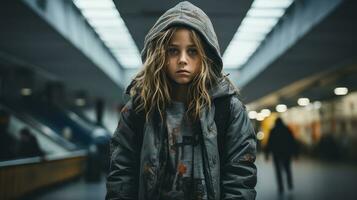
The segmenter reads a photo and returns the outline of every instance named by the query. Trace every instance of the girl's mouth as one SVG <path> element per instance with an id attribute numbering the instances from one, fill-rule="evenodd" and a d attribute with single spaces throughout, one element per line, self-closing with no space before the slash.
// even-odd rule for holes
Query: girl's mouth
<path id="1" fill-rule="evenodd" d="M 190 74 L 190 72 L 186 70 L 179 70 L 175 73 L 180 74 Z"/>

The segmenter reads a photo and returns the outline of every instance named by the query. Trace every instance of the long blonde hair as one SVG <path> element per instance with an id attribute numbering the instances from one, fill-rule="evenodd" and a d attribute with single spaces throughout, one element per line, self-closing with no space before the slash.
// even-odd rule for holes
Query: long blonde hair
<path id="1" fill-rule="evenodd" d="M 163 119 L 164 111 L 167 105 L 171 103 L 171 88 L 169 80 L 165 72 L 165 69 L 167 61 L 167 55 L 166 50 L 175 32 L 182 27 L 176 26 L 161 32 L 148 44 L 148 48 L 146 58 L 143 69 L 138 73 L 134 79 L 130 94 L 131 97 L 138 97 L 138 103 L 137 110 L 144 110 L 146 114 L 146 120 L 148 120 L 149 116 L 155 109 L 159 112 L 162 119 Z M 193 29 L 187 29 L 190 31 L 190 35 L 197 49 L 200 60 L 201 70 L 189 85 L 187 106 L 188 104 L 187 114 L 195 120 L 197 120 L 200 116 L 202 110 L 206 105 L 209 109 L 212 104 L 208 91 L 217 81 L 219 75 L 215 74 L 213 67 L 214 63 L 210 58 L 208 58 L 204 49 L 206 48 L 199 35 Z"/>

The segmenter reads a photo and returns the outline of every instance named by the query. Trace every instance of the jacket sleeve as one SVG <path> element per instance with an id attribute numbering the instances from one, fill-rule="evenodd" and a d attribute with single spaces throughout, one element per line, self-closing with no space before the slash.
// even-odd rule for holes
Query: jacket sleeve
<path id="1" fill-rule="evenodd" d="M 140 147 L 141 141 L 139 136 L 142 132 L 139 127 L 138 115 L 133 109 L 131 101 L 129 101 L 121 111 L 119 122 L 116 130 L 111 140 L 110 148 L 111 150 L 110 171 L 107 178 L 107 189 L 106 200 L 132 200 L 137 199 L 138 195 L 137 193 L 138 189 L 139 173 Z"/>
<path id="2" fill-rule="evenodd" d="M 256 156 L 256 136 L 244 106 L 237 97 L 232 97 L 230 109 L 231 111 L 231 116 L 228 125 L 224 141 L 223 157 L 221 159 L 221 192 L 223 200 L 234 199 L 255 199 L 256 195 L 255 187 L 257 180 L 257 170 L 255 164 L 254 164 Z"/>

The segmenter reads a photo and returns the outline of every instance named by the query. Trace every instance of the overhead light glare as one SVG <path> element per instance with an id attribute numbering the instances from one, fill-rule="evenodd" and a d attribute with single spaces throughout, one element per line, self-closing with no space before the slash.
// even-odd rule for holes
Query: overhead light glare
<path id="1" fill-rule="evenodd" d="M 310 104 L 310 100 L 307 98 L 299 98 L 297 102 L 298 104 L 298 105 L 302 106 L 306 106 Z"/>
<path id="2" fill-rule="evenodd" d="M 256 134 L 258 135 L 256 136 L 258 140 L 263 140 L 265 136 L 264 132 L 260 131 Z"/>
<path id="3" fill-rule="evenodd" d="M 342 95 L 346 95 L 348 92 L 348 88 L 344 87 L 336 87 L 334 90 L 335 95 L 342 96 Z"/>
<path id="4" fill-rule="evenodd" d="M 314 109 L 320 109 L 322 105 L 320 101 L 315 101 L 313 104 Z"/>
<path id="5" fill-rule="evenodd" d="M 87 19 L 103 19 L 118 18 L 119 16 L 118 12 L 114 9 L 86 9 L 88 10 L 83 10 L 82 13 Z"/>
<path id="6" fill-rule="evenodd" d="M 248 116 L 250 119 L 256 119 L 257 115 L 257 112 L 255 111 L 249 111 Z"/>
<path id="7" fill-rule="evenodd" d="M 256 119 L 259 121 L 263 121 L 265 118 L 264 114 L 260 113 L 258 113 Z"/>
<path id="8" fill-rule="evenodd" d="M 22 96 L 30 96 L 32 93 L 32 89 L 28 88 L 22 88 L 20 92 Z"/>
<path id="9" fill-rule="evenodd" d="M 122 18 L 121 17 L 112 0 L 74 0 L 74 4 L 79 8 L 82 14 L 86 19 L 90 25 L 98 35 L 100 39 L 109 50 L 117 61 L 124 68 L 137 68 L 141 66 L 141 59 L 139 51 Z"/>
<path id="10" fill-rule="evenodd" d="M 283 15 L 285 10 L 283 9 L 268 9 L 254 8 L 254 7 L 248 11 L 247 15 L 250 17 L 265 17 L 269 18 L 270 17 L 275 18 L 279 18 Z"/>
<path id="11" fill-rule="evenodd" d="M 113 1 L 109 0 L 73 0 L 74 4 L 80 9 L 111 9 L 115 8 Z"/>
<path id="12" fill-rule="evenodd" d="M 224 68 L 238 69 L 245 65 L 249 60 L 251 56 L 255 53 L 261 44 L 276 25 L 280 19 L 284 14 L 287 8 L 292 4 L 293 0 L 255 0 L 246 15 L 242 22 L 238 28 L 232 40 L 224 52 L 223 57 Z M 256 46 L 249 48 L 244 48 L 244 42 L 250 42 L 252 41 L 256 42 Z M 244 58 L 238 57 L 243 53 Z"/>
<path id="13" fill-rule="evenodd" d="M 237 35 L 234 36 L 239 36 L 239 33 L 256 33 L 265 34 L 265 35 L 269 33 L 271 31 L 271 27 L 263 26 L 257 26 L 253 24 L 241 24 L 241 25 L 238 30 L 240 32 L 235 34 Z"/>
<path id="14" fill-rule="evenodd" d="M 287 110 L 287 106 L 284 104 L 278 104 L 276 107 L 276 111 L 280 113 L 286 112 Z"/>
<path id="15" fill-rule="evenodd" d="M 262 109 L 260 113 L 262 113 L 264 117 L 269 117 L 271 115 L 271 111 L 268 109 Z"/>
<path id="16" fill-rule="evenodd" d="M 282 8 L 286 9 L 288 7 L 292 4 L 293 0 L 255 0 L 252 5 L 253 8 Z"/>
<path id="17" fill-rule="evenodd" d="M 75 104 L 78 106 L 84 106 L 86 103 L 85 99 L 81 98 L 78 98 L 75 100 Z"/>
<path id="18" fill-rule="evenodd" d="M 278 18 L 262 18 L 250 17 L 246 17 L 242 22 L 242 24 L 245 24 L 258 26 L 270 29 L 274 26 L 275 26 L 278 21 Z"/>

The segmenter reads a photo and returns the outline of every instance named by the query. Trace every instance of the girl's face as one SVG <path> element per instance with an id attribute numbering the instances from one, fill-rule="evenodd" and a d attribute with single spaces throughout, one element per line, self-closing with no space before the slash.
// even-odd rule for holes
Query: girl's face
<path id="1" fill-rule="evenodd" d="M 197 47 L 194 43 L 191 37 L 189 30 L 184 28 L 179 28 L 174 34 L 168 46 L 167 51 L 167 55 L 168 63 L 166 69 L 166 74 L 174 81 L 178 84 L 185 85 L 190 83 L 199 72 L 201 67 L 200 65 L 201 61 L 198 51 Z"/>

